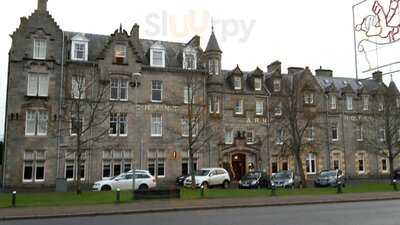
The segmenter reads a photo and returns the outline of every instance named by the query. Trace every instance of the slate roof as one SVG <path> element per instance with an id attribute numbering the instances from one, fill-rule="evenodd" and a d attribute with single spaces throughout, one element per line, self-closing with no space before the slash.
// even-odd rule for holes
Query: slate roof
<path id="1" fill-rule="evenodd" d="M 205 51 L 207 52 L 208 51 L 215 51 L 222 52 L 219 46 L 218 42 L 214 33 L 214 30 L 211 34 L 210 38 Z"/>

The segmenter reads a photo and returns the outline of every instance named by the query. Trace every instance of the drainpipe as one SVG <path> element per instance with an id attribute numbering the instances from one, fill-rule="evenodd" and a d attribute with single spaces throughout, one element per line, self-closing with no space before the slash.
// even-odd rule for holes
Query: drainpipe
<path id="1" fill-rule="evenodd" d="M 58 119 L 58 129 L 57 148 L 57 168 L 56 175 L 57 173 L 57 178 L 63 178 L 61 177 L 60 176 L 60 165 L 61 155 L 60 151 L 61 135 L 61 121 L 60 117 L 62 113 L 63 97 L 64 74 L 64 55 L 65 39 L 65 35 L 63 30 L 62 32 L 62 42 L 61 61 L 61 71 L 59 99 Z"/>
<path id="2" fill-rule="evenodd" d="M 343 142 L 342 140 L 343 146 L 344 162 L 345 166 L 344 173 L 345 171 L 345 176 L 348 177 L 348 173 L 347 172 L 348 166 L 346 160 L 347 156 L 346 158 L 346 149 L 344 128 L 344 113 L 342 109 L 342 116 L 341 120 L 342 126 L 342 136 Z"/>
<path id="3" fill-rule="evenodd" d="M 327 94 L 325 95 L 326 103 L 326 132 L 327 148 L 328 154 L 327 161 L 328 169 L 330 169 L 332 165 L 331 164 L 331 152 L 330 145 L 329 128 L 330 128 L 329 123 L 329 95 Z"/>

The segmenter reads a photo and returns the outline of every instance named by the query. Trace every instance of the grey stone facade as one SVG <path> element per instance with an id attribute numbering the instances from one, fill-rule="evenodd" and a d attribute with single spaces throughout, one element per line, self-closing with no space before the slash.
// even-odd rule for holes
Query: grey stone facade
<path id="1" fill-rule="evenodd" d="M 121 27 L 109 36 L 62 31 L 46 9 L 47 0 L 39 0 L 38 8 L 28 18 L 22 17 L 20 26 L 11 36 L 13 41 L 9 56 L 5 143 L 6 147 L 2 181 L 5 187 L 41 188 L 55 186 L 57 178 L 64 179 L 70 171 L 75 171 L 71 183 L 76 177 L 76 157 L 67 153 L 74 150 L 72 146 L 75 137 L 71 136 L 70 124 L 61 122 L 62 115 L 66 113 L 63 101 L 72 94 L 72 78 L 78 74 L 95 77 L 96 85 L 110 88 L 112 79 L 127 81 L 127 99 L 109 101 L 113 106 L 113 112 L 126 114 L 127 135 L 104 135 L 100 142 L 89 142 L 83 158 L 85 184 L 90 184 L 106 175 L 111 176 L 133 167 L 153 170 L 159 182 L 171 183 L 183 172 L 188 160 L 186 149 L 187 139 L 181 135 L 182 120 L 187 114 L 187 105 L 184 101 L 184 92 L 188 75 L 194 77 L 199 88 L 194 97 L 207 109 L 207 119 L 213 127 L 213 136 L 196 156 L 197 168 L 223 166 L 230 170 L 232 176 L 236 178 L 251 169 L 263 170 L 271 173 L 281 170 L 294 168 L 293 156 L 282 154 L 280 145 L 276 143 L 278 125 L 273 122 L 277 106 L 285 99 L 283 90 L 275 90 L 275 80 L 279 80 L 281 87 L 294 74 L 304 74 L 303 84 L 312 87 L 315 107 L 318 113 L 314 135 L 319 144 L 304 152 L 315 154 L 315 173 L 336 166 L 345 171 L 347 178 L 388 176 L 382 169 L 382 160 L 362 141 L 355 136 L 357 115 L 363 114 L 362 96 L 369 95 L 372 103 L 377 92 L 385 86 L 379 73 L 374 74 L 374 79 L 361 81 L 349 78 L 332 77 L 332 71 L 319 69 L 313 75 L 308 68 L 289 68 L 287 74 L 283 74 L 280 62 L 272 62 L 265 72 L 258 68 L 251 72 L 241 71 L 238 65 L 234 70 L 221 70 L 222 51 L 213 31 L 206 49 L 202 50 L 198 35 L 186 43 L 179 43 L 140 39 L 139 26 L 135 24 L 129 33 Z M 28 82 L 30 74 L 46 75 L 48 92 L 45 96 L 32 96 L 29 92 Z M 86 60 L 76 60 L 72 55 L 76 54 L 73 45 L 75 36 L 83 38 L 87 43 Z M 152 46 L 163 47 L 163 66 L 152 66 Z M 161 115 L 162 135 L 155 137 L 151 134 L 153 114 Z M 33 55 L 35 50 L 34 43 L 35 39 L 46 40 L 45 57 L 39 59 Z M 152 101 L 153 81 L 162 81 L 162 101 Z M 39 112 L 33 115 L 36 126 L 35 135 L 27 135 L 27 112 Z M 185 49 L 195 49 L 195 68 L 187 69 Z M 126 46 L 123 61 L 118 61 L 114 52 L 119 45 Z M 345 109 L 347 95 L 353 96 L 353 110 Z M 359 153 L 363 153 L 364 172 L 359 173 Z M 46 135 L 38 135 L 39 128 L 37 124 L 46 124 Z M 332 94 L 337 98 L 335 110 L 329 107 Z M 109 129 L 111 125 L 108 119 L 98 129 Z M 337 140 L 332 140 L 332 126 L 337 128 Z M 142 74 L 138 86 L 135 77 L 137 73 Z M 47 112 L 47 118 L 40 122 L 42 118 L 40 112 Z M 308 154 L 303 155 L 305 161 Z"/>

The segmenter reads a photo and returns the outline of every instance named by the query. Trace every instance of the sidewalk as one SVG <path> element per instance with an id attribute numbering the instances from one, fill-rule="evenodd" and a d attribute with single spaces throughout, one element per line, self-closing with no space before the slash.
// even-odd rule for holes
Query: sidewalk
<path id="1" fill-rule="evenodd" d="M 294 205 L 317 204 L 339 203 L 367 201 L 400 200 L 400 192 L 381 192 L 379 193 L 345 194 L 335 195 L 313 196 L 295 196 L 255 198 L 216 199 L 188 200 L 166 200 L 142 201 L 134 203 L 124 204 L 94 205 L 75 206 L 53 207 L 21 208 L 14 208 L 0 209 L 0 220 L 34 219 L 45 218 L 94 216 L 117 214 L 128 214 L 143 213 L 166 212 L 174 211 L 197 210 L 223 209 L 232 208 L 257 207 Z"/>

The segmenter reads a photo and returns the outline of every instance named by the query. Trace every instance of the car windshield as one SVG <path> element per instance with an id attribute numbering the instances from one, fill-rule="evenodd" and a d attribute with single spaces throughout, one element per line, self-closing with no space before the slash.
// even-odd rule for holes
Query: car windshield
<path id="1" fill-rule="evenodd" d="M 243 179 L 256 179 L 260 177 L 261 175 L 261 173 L 253 172 L 251 173 L 249 173 L 244 176 Z"/>
<path id="2" fill-rule="evenodd" d="M 324 171 L 320 173 L 320 176 L 323 177 L 327 177 L 336 176 L 336 171 Z"/>
<path id="3" fill-rule="evenodd" d="M 275 174 L 274 178 L 279 179 L 289 179 L 290 178 L 289 173 L 285 172 L 282 172 Z"/>
<path id="4" fill-rule="evenodd" d="M 207 176 L 209 174 L 210 170 L 200 170 L 196 172 L 196 176 Z"/>

